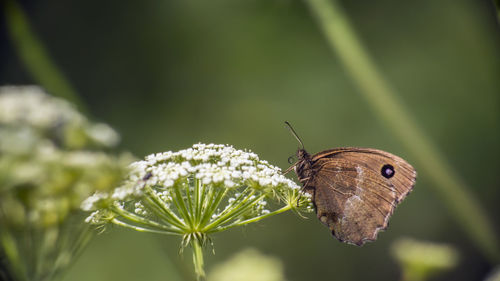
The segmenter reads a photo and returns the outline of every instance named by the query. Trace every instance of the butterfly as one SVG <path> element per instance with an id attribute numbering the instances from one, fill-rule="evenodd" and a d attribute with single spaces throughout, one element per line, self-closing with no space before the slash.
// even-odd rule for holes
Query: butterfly
<path id="1" fill-rule="evenodd" d="M 348 147 L 336 148 L 320 152 L 311 156 L 304 148 L 302 141 L 289 123 L 284 122 L 301 145 L 297 152 L 298 161 L 289 168 L 285 174 L 294 168 L 299 181 L 303 184 L 302 191 L 310 194 L 318 219 L 331 230 L 332 234 L 340 241 L 360 246 L 369 241 L 375 241 L 379 231 L 387 228 L 389 219 L 395 208 L 408 194 L 414 188 L 416 177 L 416 171 L 411 165 L 401 158 L 385 151 L 370 148 Z"/>

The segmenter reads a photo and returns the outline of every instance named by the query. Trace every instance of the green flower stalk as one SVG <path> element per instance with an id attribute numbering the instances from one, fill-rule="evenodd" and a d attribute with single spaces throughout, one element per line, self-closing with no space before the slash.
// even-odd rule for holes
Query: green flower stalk
<path id="1" fill-rule="evenodd" d="M 126 156 L 116 157 L 104 152 L 114 146 L 119 140 L 117 133 L 105 124 L 96 124 L 89 121 L 65 101 L 45 94 L 39 87 L 31 86 L 25 87 L 0 87 L 0 260 L 2 264 L 0 276 L 9 276 L 10 279 L 24 281 L 52 280 L 58 273 L 67 267 L 83 248 L 93 233 L 84 220 L 80 207 L 83 200 L 98 190 L 104 191 L 118 184 L 122 179 L 131 158 Z"/>
<path id="2" fill-rule="evenodd" d="M 452 269 L 458 264 L 459 256 L 455 248 L 450 245 L 419 241 L 407 238 L 402 238 L 393 243 L 391 251 L 394 257 L 400 265 L 402 270 L 402 280 L 407 281 L 422 281 L 427 280 L 434 275 L 441 272 Z"/>
<path id="3" fill-rule="evenodd" d="M 190 245 L 193 251 L 193 261 L 198 279 L 204 279 L 203 258 L 202 248 L 209 242 L 209 235 L 232 228 L 245 225 L 290 210 L 312 210 L 309 197 L 300 193 L 300 187 L 282 175 L 280 169 L 259 158 L 255 153 L 235 149 L 231 146 L 210 144 L 196 144 L 191 148 L 175 152 L 167 152 L 150 155 L 143 160 L 133 163 L 127 180 L 111 192 L 98 192 L 83 202 L 82 209 L 93 212 L 87 219 L 88 223 L 99 224 L 111 223 L 138 231 L 182 236 L 181 249 Z M 269 200 L 274 200 L 278 204 L 270 204 Z"/>

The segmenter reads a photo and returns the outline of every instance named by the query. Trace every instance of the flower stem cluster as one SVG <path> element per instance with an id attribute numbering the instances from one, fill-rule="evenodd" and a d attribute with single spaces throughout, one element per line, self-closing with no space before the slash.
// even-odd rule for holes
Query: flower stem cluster
<path id="1" fill-rule="evenodd" d="M 235 149 L 231 146 L 210 144 L 196 144 L 190 148 L 176 152 L 167 152 L 150 155 L 143 160 L 133 163 L 127 180 L 120 186 L 111 192 L 98 192 L 83 202 L 82 209 L 93 212 L 87 219 L 88 223 L 99 224 L 112 223 L 139 231 L 177 235 L 182 236 L 182 246 L 192 245 L 196 273 L 199 278 L 204 277 L 202 248 L 208 240 L 208 235 L 235 227 L 245 225 L 288 210 L 301 208 L 306 210 L 310 209 L 310 197 L 300 195 L 300 187 L 282 175 L 280 169 L 259 158 L 255 153 Z"/>

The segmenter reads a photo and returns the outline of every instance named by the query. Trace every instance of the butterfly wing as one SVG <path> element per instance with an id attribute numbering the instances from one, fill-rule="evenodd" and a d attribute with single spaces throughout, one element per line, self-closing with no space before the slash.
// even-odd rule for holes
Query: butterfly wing
<path id="1" fill-rule="evenodd" d="M 389 153 L 375 149 L 353 148 L 339 148 L 318 153 L 312 157 L 314 176 L 304 189 L 309 192 L 314 192 L 313 197 L 318 218 L 324 224 L 331 229 L 333 235 L 342 241 L 358 245 L 362 245 L 367 241 L 375 240 L 379 231 L 387 227 L 389 218 L 397 205 L 411 190 L 415 182 L 416 173 L 412 166 L 402 159 Z M 383 167 L 392 167 L 393 173 L 387 177 L 383 173 Z"/>
<path id="2" fill-rule="evenodd" d="M 414 168 L 402 158 L 387 152 L 381 150 L 368 148 L 347 147 L 328 150 L 316 154 L 311 158 L 314 163 L 313 169 L 317 169 L 335 159 L 341 159 L 355 166 L 373 171 L 378 175 L 382 175 L 381 170 L 384 166 L 388 164 L 394 168 L 394 174 L 389 179 L 388 183 L 394 187 L 397 195 L 397 202 L 402 201 L 412 189 L 415 183 L 416 177 L 416 172 Z M 328 168 L 336 167 L 335 162 L 328 164 Z"/>

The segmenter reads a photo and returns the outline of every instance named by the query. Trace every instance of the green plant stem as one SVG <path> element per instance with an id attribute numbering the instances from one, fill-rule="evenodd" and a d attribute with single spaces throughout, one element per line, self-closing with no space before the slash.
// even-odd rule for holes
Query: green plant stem
<path id="1" fill-rule="evenodd" d="M 216 228 L 207 232 L 207 233 L 218 232 L 226 230 L 233 227 L 242 226 L 251 223 L 256 222 L 262 219 L 285 212 L 293 208 L 290 204 L 279 209 L 269 213 L 250 219 L 238 222 L 228 225 Z"/>
<path id="2" fill-rule="evenodd" d="M 181 192 L 180 187 L 175 187 L 173 192 L 171 196 L 172 196 L 172 202 L 176 205 L 177 209 L 185 222 L 185 224 L 190 225 L 188 226 L 193 226 L 193 221 L 191 215 L 191 214 L 187 208 L 185 203 L 184 198 Z"/>
<path id="3" fill-rule="evenodd" d="M 211 196 L 204 196 L 206 200 L 202 201 L 203 203 L 202 207 L 205 211 L 204 212 L 205 214 L 201 220 L 201 222 L 198 226 L 203 226 L 207 224 L 210 220 L 213 213 L 214 214 L 215 213 L 222 200 L 228 191 L 227 192 L 227 189 L 214 190 L 213 188 L 209 191 Z M 213 202 L 211 203 L 208 202 Z"/>
<path id="4" fill-rule="evenodd" d="M 231 204 L 231 206 L 221 213 L 218 219 L 203 227 L 202 231 L 207 232 L 215 226 L 220 225 L 243 213 L 247 211 L 251 205 L 256 203 L 260 199 L 264 198 L 264 195 L 257 197 L 253 199 L 249 199 L 256 193 L 255 190 L 251 190 L 246 196 L 243 191 L 240 197 L 245 197 L 243 201 L 235 200 L 235 202 L 240 202 L 236 204 Z"/>
<path id="5" fill-rule="evenodd" d="M 221 225 L 227 223 L 232 220 L 231 217 L 237 217 L 247 212 L 261 200 L 265 198 L 265 195 L 262 195 L 258 197 L 256 195 L 254 199 L 250 199 L 250 195 L 245 201 L 244 199 L 244 204 L 240 204 L 233 208 L 229 208 L 232 210 L 227 214 L 229 216 L 225 219 L 218 221 L 218 224 Z"/>
<path id="6" fill-rule="evenodd" d="M 180 229 L 184 229 L 184 224 L 176 214 L 170 210 L 169 206 L 165 204 L 153 190 L 149 187 L 144 188 L 149 195 L 144 203 L 150 205 L 151 209 L 155 212 L 155 214 L 164 219 L 164 220 Z"/>
<path id="7" fill-rule="evenodd" d="M 114 224 L 127 228 L 140 232 L 144 232 L 160 234 L 174 235 L 178 235 L 180 236 L 184 234 L 176 231 L 166 230 L 165 230 L 149 228 L 132 225 L 130 223 L 124 222 L 116 218 L 114 218 L 110 221 Z"/>
<path id="8" fill-rule="evenodd" d="M 493 0 L 493 2 L 497 12 L 497 21 L 499 21 L 500 23 L 500 0 Z"/>
<path id="9" fill-rule="evenodd" d="M 395 92 L 382 75 L 358 38 L 347 17 L 336 0 L 306 0 L 322 29 L 331 49 L 335 51 L 363 96 L 378 116 L 393 132 L 407 148 L 423 172 L 422 174 L 430 179 L 434 183 L 432 187 L 441 195 L 448 209 L 477 246 L 490 261 L 494 262 L 499 259 L 498 239 L 491 222 L 473 195 L 441 154 L 434 144 L 418 126 Z"/>
<path id="10" fill-rule="evenodd" d="M 202 219 L 201 217 L 202 209 L 202 203 L 206 194 L 205 193 L 205 185 L 202 185 L 201 181 L 200 180 L 195 178 L 194 180 L 193 178 L 194 184 L 194 189 L 195 193 L 194 200 L 195 212 L 194 216 L 195 220 L 195 227 L 199 227 L 200 224 Z"/>
<path id="11" fill-rule="evenodd" d="M 176 233 L 177 234 L 183 233 L 183 229 L 181 229 L 164 225 L 137 215 L 115 206 L 113 210 L 118 214 L 129 221 L 145 226 L 160 230 L 160 231 Z"/>
<path id="12" fill-rule="evenodd" d="M 27 272 L 25 270 L 23 266 L 23 262 L 19 252 L 19 248 L 16 243 L 14 238 L 10 232 L 0 230 L 0 241 L 3 248 L 3 253 L 7 257 L 7 261 L 11 267 L 11 271 L 10 273 L 17 277 L 21 281 L 28 280 Z"/>
<path id="13" fill-rule="evenodd" d="M 193 239 L 191 240 L 191 244 L 193 251 L 193 261 L 197 278 L 198 281 L 205 280 L 204 261 L 202 247 L 201 242 L 197 239 Z"/>
<path id="14" fill-rule="evenodd" d="M 4 7 L 7 29 L 14 48 L 17 52 L 19 57 L 23 62 L 27 69 L 33 77 L 35 81 L 45 88 L 51 95 L 59 96 L 68 100 L 75 104 L 81 112 L 88 113 L 86 106 L 80 99 L 78 95 L 63 73 L 52 61 L 42 42 L 37 37 L 33 31 L 25 14 L 20 5 L 14 0 L 3 0 L 2 3 Z"/>

